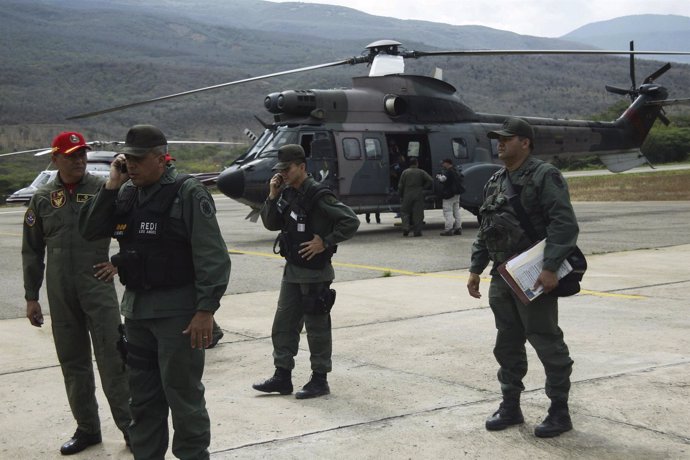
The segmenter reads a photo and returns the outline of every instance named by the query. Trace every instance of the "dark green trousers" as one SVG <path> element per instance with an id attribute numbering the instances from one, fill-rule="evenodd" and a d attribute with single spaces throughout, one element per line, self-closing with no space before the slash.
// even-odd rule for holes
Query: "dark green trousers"
<path id="1" fill-rule="evenodd" d="M 489 292 L 489 303 L 494 314 L 497 333 L 494 354 L 500 366 L 498 376 L 502 392 L 506 396 L 517 395 L 525 389 L 522 380 L 526 374 L 528 366 L 525 345 L 526 340 L 532 345 L 544 367 L 546 377 L 545 390 L 548 397 L 553 401 L 567 401 L 570 387 L 570 378 L 573 362 L 570 357 L 568 348 L 563 339 L 563 333 L 558 324 L 558 306 L 556 297 L 543 294 L 527 306 L 515 297 L 510 288 L 498 274 L 492 277 Z"/>
<path id="2" fill-rule="evenodd" d="M 401 205 L 401 218 L 403 231 L 409 231 L 411 230 L 416 233 L 421 232 L 424 219 L 424 196 L 422 192 L 417 193 L 409 193 L 404 196 Z"/>
<path id="3" fill-rule="evenodd" d="M 282 280 L 277 309 L 274 319 L 272 330 L 273 355 L 275 367 L 293 370 L 295 366 L 294 356 L 297 356 L 301 330 L 306 326 L 307 337 L 310 353 L 311 368 L 314 373 L 329 373 L 332 368 L 331 356 L 332 352 L 331 319 L 330 314 L 312 315 L 303 313 L 302 296 L 311 293 L 318 292 L 329 287 L 331 283 L 290 283 Z"/>
<path id="4" fill-rule="evenodd" d="M 163 460 L 168 447 L 168 410 L 171 412 L 174 431 L 172 453 L 180 459 L 209 459 L 210 421 L 205 405 L 204 387 L 201 381 L 204 368 L 204 350 L 191 348 L 189 336 L 181 334 L 193 316 L 184 316 L 139 320 L 126 319 L 125 323 L 128 342 L 128 363 L 130 381 L 132 424 L 129 429 L 134 459 Z"/>
<path id="5" fill-rule="evenodd" d="M 113 418 L 119 429 L 125 433 L 130 422 L 129 403 L 129 391 L 127 383 L 127 375 L 116 347 L 119 336 L 118 327 L 121 321 L 116 294 L 113 288 L 104 283 L 92 292 L 87 285 L 79 293 L 75 286 L 56 286 L 49 283 L 48 290 L 52 330 L 56 351 L 63 375 L 67 395 L 71 410 L 79 429 L 87 433 L 97 433 L 101 430 L 95 391 L 95 381 L 91 349 L 92 342 L 102 386 L 110 407 Z"/>

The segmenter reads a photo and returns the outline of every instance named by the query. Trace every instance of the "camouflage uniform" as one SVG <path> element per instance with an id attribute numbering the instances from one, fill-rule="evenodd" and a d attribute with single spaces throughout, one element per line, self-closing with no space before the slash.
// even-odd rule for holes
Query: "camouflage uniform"
<path id="1" fill-rule="evenodd" d="M 179 235 L 190 241 L 194 268 L 194 282 L 176 287 L 134 290 L 126 289 L 121 304 L 129 347 L 128 364 L 130 372 L 132 423 L 130 434 L 135 458 L 163 459 L 168 446 L 168 407 L 172 414 L 174 433 L 172 451 L 176 457 L 188 459 L 209 459 L 210 422 L 204 399 L 204 387 L 201 381 L 204 367 L 204 349 L 191 349 L 190 338 L 181 333 L 189 324 L 196 311 L 216 311 L 226 289 L 230 272 L 230 259 L 216 219 L 214 202 L 205 187 L 195 180 L 187 180 L 181 187 L 169 211 L 170 218 L 166 231 Z M 88 239 L 111 234 L 114 227 L 114 206 L 118 191 L 102 189 L 82 212 L 79 229 Z M 178 173 L 174 166 L 169 165 L 158 183 L 137 190 L 137 203 L 142 206 L 155 200 L 155 196 L 164 184 L 174 183 Z M 120 188 L 120 194 L 133 184 L 128 182 Z"/>
<path id="2" fill-rule="evenodd" d="M 312 371 L 321 374 L 329 373 L 332 368 L 331 356 L 332 352 L 331 321 L 330 314 L 303 314 L 302 296 L 321 292 L 329 287 L 334 277 L 334 269 L 330 262 L 322 269 L 309 269 L 286 261 L 277 308 L 272 329 L 273 354 L 275 367 L 290 370 L 294 368 L 294 356 L 297 355 L 301 329 L 306 325 Z M 321 237 L 327 247 L 335 245 L 352 237 L 359 226 L 359 220 L 352 210 L 330 194 L 319 199 L 308 216 L 310 226 L 313 232 Z M 276 205 L 278 200 L 267 199 L 261 211 L 262 220 L 267 230 L 282 230 L 286 224 Z M 318 183 L 309 176 L 298 189 L 303 194 Z"/>
<path id="3" fill-rule="evenodd" d="M 567 402 L 569 392 L 572 361 L 561 330 L 558 325 L 558 298 L 549 294 L 543 294 L 528 305 L 523 305 L 497 272 L 496 268 L 507 259 L 529 247 L 531 243 L 522 230 L 514 210 L 506 198 L 506 170 L 502 169 L 487 182 L 484 192 L 485 201 L 480 210 L 482 222 L 472 250 L 471 273 L 481 274 L 491 259 L 494 263 L 489 293 L 489 302 L 495 317 L 497 332 L 494 354 L 500 366 L 498 377 L 504 398 L 516 398 L 525 389 L 522 380 L 527 371 L 525 340 L 529 341 L 536 351 L 544 367 L 546 375 L 545 393 L 552 401 Z M 579 230 L 569 197 L 567 185 L 560 172 L 554 166 L 529 156 L 526 161 L 515 171 L 508 173 L 516 190 L 522 188 L 521 201 L 539 238 L 546 238 L 546 247 L 544 257 L 544 269 L 555 272 L 568 254 L 575 246 Z"/>
<path id="4" fill-rule="evenodd" d="M 104 392 L 108 400 L 115 423 L 125 434 L 130 421 L 128 404 L 129 394 L 127 376 L 116 348 L 119 337 L 118 327 L 121 323 L 116 292 L 112 282 L 106 283 L 94 277 L 94 264 L 107 262 L 110 242 L 109 234 L 93 241 L 87 241 L 78 233 L 78 219 L 80 208 L 93 197 L 103 182 L 101 178 L 86 173 L 71 194 L 64 186 L 59 176 L 36 192 L 30 202 L 24 218 L 22 251 L 25 294 L 26 300 L 38 300 L 45 268 L 45 273 L 53 336 L 71 410 L 80 430 L 89 434 L 99 433 L 100 429 L 91 351 L 92 342 Z M 45 252 L 48 260 L 44 265 Z"/>
<path id="5" fill-rule="evenodd" d="M 430 189 L 433 185 L 433 180 L 427 172 L 415 166 L 411 166 L 403 171 L 398 186 L 399 192 L 401 199 L 401 209 L 402 229 L 406 234 L 412 229 L 416 235 L 421 234 L 422 223 L 424 219 L 424 189 Z"/>

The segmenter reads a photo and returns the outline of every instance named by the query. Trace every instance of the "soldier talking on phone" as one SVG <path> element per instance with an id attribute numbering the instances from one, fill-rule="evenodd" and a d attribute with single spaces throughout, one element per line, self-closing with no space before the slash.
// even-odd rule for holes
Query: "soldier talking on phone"
<path id="1" fill-rule="evenodd" d="M 168 447 L 168 412 L 172 414 L 174 432 L 172 454 L 179 458 L 209 459 L 210 421 L 206 408 L 202 378 L 205 359 L 204 351 L 212 340 L 213 316 L 227 287 L 230 271 L 230 259 L 218 225 L 213 198 L 202 184 L 188 175 L 179 174 L 169 159 L 166 138 L 159 128 L 149 125 L 137 125 L 128 130 L 124 151 L 111 165 L 110 175 L 104 186 L 81 212 L 79 229 L 87 240 L 111 235 L 119 240 L 120 252 L 111 259 L 118 265 L 120 280 L 127 286 L 121 303 L 126 328 L 132 421 L 129 431 L 134 455 L 136 459 L 163 459 Z"/>
<path id="2" fill-rule="evenodd" d="M 278 302 L 272 329 L 273 356 L 276 370 L 272 377 L 261 383 L 254 384 L 252 388 L 264 392 L 277 392 L 284 395 L 291 394 L 293 390 L 291 372 L 295 364 L 293 356 L 297 355 L 301 329 L 306 326 L 310 355 L 312 375 L 310 380 L 296 395 L 297 400 L 330 394 L 327 375 L 332 369 L 331 355 L 332 351 L 331 320 L 330 312 L 335 300 L 335 291 L 329 288 L 335 276 L 331 260 L 339 243 L 352 238 L 359 226 L 359 220 L 352 210 L 337 199 L 332 191 L 312 178 L 307 172 L 305 153 L 301 145 L 289 144 L 280 148 L 278 154 L 279 161 L 272 169 L 278 172 L 270 179 L 268 198 L 261 211 L 262 220 L 267 230 L 281 230 L 273 249 L 286 259 Z"/>

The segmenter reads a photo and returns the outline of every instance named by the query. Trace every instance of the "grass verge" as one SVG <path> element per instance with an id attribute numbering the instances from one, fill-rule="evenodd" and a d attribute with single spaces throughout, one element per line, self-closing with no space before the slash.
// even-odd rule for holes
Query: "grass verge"
<path id="1" fill-rule="evenodd" d="M 677 201 L 690 200 L 690 170 L 679 170 L 644 173 L 621 174 L 585 177 L 572 177 L 567 179 L 572 201 Z"/>

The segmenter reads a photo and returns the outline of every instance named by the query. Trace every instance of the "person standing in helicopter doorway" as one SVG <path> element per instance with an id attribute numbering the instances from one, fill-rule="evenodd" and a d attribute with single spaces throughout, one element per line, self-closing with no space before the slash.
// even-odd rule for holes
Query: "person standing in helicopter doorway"
<path id="1" fill-rule="evenodd" d="M 103 388 L 115 422 L 129 446 L 128 427 L 130 423 L 129 394 L 126 371 L 116 348 L 121 320 L 116 292 L 112 281 L 117 271 L 108 260 L 111 237 L 107 235 L 93 241 L 86 241 L 78 232 L 78 220 L 80 209 L 94 197 L 105 180 L 86 172 L 87 150 L 91 149 L 80 132 L 63 132 L 53 139 L 51 160 L 58 172 L 54 180 L 39 189 L 32 198 L 26 211 L 23 228 L 22 257 L 27 317 L 33 326 L 42 327 L 43 314 L 39 299 L 39 291 L 45 274 L 53 337 L 64 380 L 68 400 L 77 428 L 72 438 L 59 449 L 63 455 L 73 455 L 102 441 L 91 350 L 92 344 Z"/>
<path id="2" fill-rule="evenodd" d="M 523 382 L 528 366 L 525 344 L 527 340 L 533 346 L 546 374 L 545 391 L 551 402 L 547 416 L 534 430 L 536 437 L 554 437 L 573 429 L 568 404 L 573 362 L 558 323 L 558 298 L 550 292 L 558 286 L 557 270 L 576 245 L 579 229 L 568 191 L 567 185 L 560 171 L 550 164 L 531 156 L 534 145 L 534 130 L 525 119 L 511 117 L 505 120 L 501 129 L 489 132 L 487 136 L 498 141 L 498 156 L 506 165 L 490 178 L 484 188 L 484 201 L 480 209 L 481 225 L 473 246 L 467 288 L 471 297 L 480 298 L 480 275 L 492 260 L 489 304 L 493 313 L 497 331 L 494 352 L 499 368 L 497 375 L 503 398 L 499 408 L 485 421 L 485 429 L 493 431 L 524 423 L 524 419 L 520 406 L 520 397 L 525 388 Z M 546 240 L 542 269 L 535 284 L 543 287 L 544 293 L 526 305 L 521 302 L 498 272 L 499 265 L 530 247 L 533 242 L 521 224 L 518 212 L 525 215 L 538 237 Z"/>
<path id="3" fill-rule="evenodd" d="M 460 194 L 464 193 L 464 188 L 462 184 L 462 177 L 455 168 L 451 159 L 447 158 L 441 162 L 442 172 L 437 175 L 436 178 L 440 185 L 440 195 L 442 199 L 442 206 L 445 223 L 444 231 L 439 234 L 442 236 L 462 235 L 462 225 L 460 211 Z"/>
<path id="4" fill-rule="evenodd" d="M 421 231 L 424 218 L 424 199 L 425 189 L 430 189 L 433 185 L 433 180 L 429 174 L 418 166 L 418 159 L 412 156 L 409 161 L 409 167 L 402 172 L 398 186 L 401 202 L 401 213 L 403 236 L 408 236 L 411 229 L 415 237 L 423 236 Z"/>
<path id="5" fill-rule="evenodd" d="M 306 171 L 305 153 L 301 145 L 289 144 L 281 147 L 278 152 L 278 162 L 272 169 L 277 172 L 270 180 L 268 197 L 261 211 L 261 216 L 264 226 L 269 230 L 281 230 L 273 249 L 279 246 L 281 255 L 286 259 L 278 302 L 272 328 L 273 355 L 275 368 L 274 375 L 265 381 L 252 385 L 255 390 L 268 393 L 277 392 L 283 395 L 292 394 L 293 388 L 291 371 L 294 367 L 302 328 L 306 326 L 312 373 L 311 380 L 294 396 L 298 399 L 319 397 L 331 393 L 326 374 L 332 371 L 332 341 L 330 312 L 335 300 L 335 291 L 329 288 L 335 276 L 331 258 L 336 251 L 338 244 L 351 238 L 359 227 L 360 220 L 350 208 L 338 201 L 331 190 L 315 181 Z"/>

